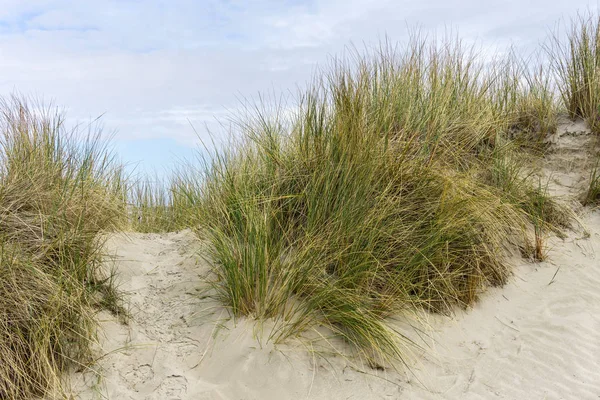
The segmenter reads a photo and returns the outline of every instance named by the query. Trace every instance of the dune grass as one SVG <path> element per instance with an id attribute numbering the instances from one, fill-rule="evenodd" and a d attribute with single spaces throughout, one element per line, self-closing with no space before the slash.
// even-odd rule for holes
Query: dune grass
<path id="1" fill-rule="evenodd" d="M 510 256 L 515 248 L 534 261 L 545 259 L 545 237 L 569 224 L 569 214 L 548 193 L 548 186 L 535 177 L 526 160 L 543 152 L 564 107 L 572 118 L 585 118 L 594 131 L 600 131 L 597 48 L 600 41 L 597 17 L 583 16 L 574 21 L 565 41 L 557 35 L 546 49 L 552 64 L 514 55 L 493 59 L 480 57 L 477 48 L 465 46 L 457 37 L 427 39 L 416 32 L 404 48 L 385 43 L 363 55 L 355 52 L 319 72 L 309 88 L 298 93 L 296 109 L 276 112 L 259 108 L 238 120 L 233 145 L 199 161 L 199 166 L 184 166 L 165 182 L 127 180 L 99 134 L 66 130 L 62 116 L 16 97 L 0 103 L 0 345 L 0 399 L 24 399 L 60 388 L 62 371 L 87 362 L 95 330 L 94 313 L 99 307 L 121 313 L 112 278 L 101 270 L 103 233 L 122 228 L 154 233 L 192 227 L 207 245 L 206 259 L 213 265 L 215 293 L 234 315 L 278 321 L 270 339 L 283 340 L 322 325 L 347 341 L 371 366 L 390 365 L 403 360 L 410 342 L 388 322 L 400 313 L 417 309 L 443 313 L 472 304 L 487 286 L 503 284 L 511 273 Z M 599 183 L 597 167 L 592 174 L 586 204 L 598 201 Z"/>
<path id="2" fill-rule="evenodd" d="M 599 154 L 596 162 L 590 173 L 589 183 L 586 191 L 583 198 L 583 205 L 592 205 L 600 203 L 600 156 Z"/>
<path id="3" fill-rule="evenodd" d="M 546 49 L 551 60 L 553 69 L 557 77 L 557 84 L 565 106 L 571 118 L 581 117 L 586 120 L 591 129 L 596 133 L 600 133 L 600 16 L 595 13 L 587 12 L 578 15 L 567 28 L 566 38 L 557 32 Z"/>
<path id="4" fill-rule="evenodd" d="M 103 232 L 118 229 L 124 219 L 123 182 L 121 170 L 96 132 L 83 134 L 65 129 L 63 116 L 37 104 L 15 96 L 0 103 L 0 355 L 0 399 L 27 399 L 60 389 L 62 371 L 85 363 L 90 355 L 90 344 L 95 334 L 94 310 L 100 307 L 120 311 L 115 297 L 107 298 L 107 294 L 114 293 L 109 277 L 101 271 Z"/>
<path id="5" fill-rule="evenodd" d="M 193 210 L 197 207 L 189 198 L 183 195 L 180 189 L 186 185 L 180 180 L 176 172 L 170 177 L 159 179 L 129 179 L 127 187 L 127 194 L 129 209 L 129 229 L 136 232 L 147 233 L 172 232 L 198 225 L 197 215 Z"/>
<path id="6" fill-rule="evenodd" d="M 207 255 L 216 275 L 214 286 L 221 300 L 236 314 L 262 319 L 273 318 L 280 322 L 273 339 L 280 340 L 316 326 L 326 326 L 354 346 L 359 356 L 373 365 L 388 364 L 402 358 L 407 341 L 385 321 L 395 313 L 417 307 L 444 313 L 471 304 L 485 286 L 503 284 L 510 273 L 506 247 L 512 245 L 527 249 L 533 258 L 543 259 L 544 233 L 551 225 L 551 199 L 524 169 L 514 133 L 540 141 L 555 128 L 556 102 L 545 79 L 535 73 L 526 81 L 518 61 L 497 62 L 492 68 L 478 59 L 475 50 L 452 38 L 444 42 L 430 41 L 416 35 L 405 50 L 385 45 L 364 56 L 353 53 L 349 60 L 336 60 L 330 70 L 319 73 L 310 89 L 300 94 L 295 115 L 257 112 L 239 122 L 240 141 L 208 160 L 200 180 L 195 172 L 179 173 L 175 192 L 194 206 L 187 209 L 202 223 L 194 227 L 210 244 Z"/>
<path id="7" fill-rule="evenodd" d="M 173 207 L 170 190 L 163 180 L 155 179 L 153 180 L 141 180 L 133 182 L 130 186 L 130 213 L 131 229 L 138 232 L 148 233 L 149 232 L 167 232 L 177 230 L 178 226 L 177 219 L 175 212 L 181 209 Z"/>
<path id="8" fill-rule="evenodd" d="M 319 72 L 310 88 L 298 94 L 294 113 L 257 108 L 238 120 L 235 142 L 228 148 L 200 161 L 201 169 L 187 167 L 175 172 L 168 189 L 153 189 L 141 185 L 137 200 L 142 232 L 192 227 L 209 244 L 207 257 L 214 267 L 214 286 L 221 300 L 238 316 L 276 319 L 281 323 L 273 335 L 277 341 L 323 324 L 352 344 L 360 356 L 376 364 L 401 359 L 406 340 L 385 321 L 400 311 L 419 308 L 448 313 L 472 303 L 486 286 L 504 283 L 511 270 L 507 255 L 511 248 L 520 248 L 523 255 L 537 262 L 546 258 L 546 236 L 569 226 L 571 213 L 549 196 L 547 184 L 536 178 L 526 160 L 544 153 L 550 135 L 555 133 L 559 114 L 565 109 L 572 118 L 585 118 L 593 129 L 598 108 L 596 68 L 597 21 L 589 16 L 574 20 L 565 40 L 557 34 L 546 49 L 550 64 L 540 55 L 524 59 L 511 52 L 500 58 L 481 58 L 476 48 L 465 46 L 457 36 L 430 40 L 415 32 L 406 47 L 396 47 L 387 42 L 364 55 L 354 52 L 346 59 L 335 59 L 330 69 Z"/>

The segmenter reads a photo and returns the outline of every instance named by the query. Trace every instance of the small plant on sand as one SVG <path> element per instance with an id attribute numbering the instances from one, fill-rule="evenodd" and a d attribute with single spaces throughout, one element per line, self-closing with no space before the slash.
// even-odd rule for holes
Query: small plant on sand
<path id="1" fill-rule="evenodd" d="M 532 225 L 533 235 L 533 243 L 526 239 L 522 249 L 524 257 L 530 257 L 537 261 L 543 260 L 545 253 L 545 239 L 548 234 L 553 233 L 560 236 L 564 235 L 564 230 L 570 228 L 575 216 L 569 207 L 552 198 L 548 190 L 548 183 L 543 184 L 540 178 L 536 176 L 527 161 L 532 159 L 533 157 L 520 151 L 521 145 L 514 142 L 498 139 L 485 169 L 484 181 L 488 184 L 499 189 L 502 199 L 521 209 L 527 214 Z"/>
<path id="2" fill-rule="evenodd" d="M 548 219 L 546 215 L 548 198 L 547 193 L 547 184 L 545 187 L 540 180 L 538 186 L 529 193 L 530 198 L 532 222 L 534 230 L 534 243 L 532 255 L 535 261 L 542 261 L 546 259 L 546 228 Z"/>

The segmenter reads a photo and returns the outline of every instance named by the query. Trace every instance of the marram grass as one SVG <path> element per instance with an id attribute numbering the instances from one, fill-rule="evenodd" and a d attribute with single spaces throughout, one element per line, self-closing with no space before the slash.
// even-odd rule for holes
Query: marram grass
<path id="1" fill-rule="evenodd" d="M 115 299 L 108 301 L 101 294 L 111 292 L 110 281 L 99 269 L 102 258 L 102 232 L 119 229 L 124 219 L 123 182 L 120 168 L 103 144 L 101 137 L 93 133 L 81 135 L 66 129 L 61 115 L 20 98 L 13 97 L 0 103 L 0 355 L 0 399 L 27 399 L 61 389 L 61 374 L 69 368 L 81 366 L 89 359 L 90 344 L 95 334 L 94 309 L 101 306 L 119 312 Z"/>
<path id="2" fill-rule="evenodd" d="M 590 173 L 589 181 L 588 186 L 583 198 L 583 205 L 594 205 L 600 202 L 600 155 L 598 155 L 595 164 Z"/>
<path id="3" fill-rule="evenodd" d="M 194 227 L 210 244 L 207 257 L 214 267 L 214 286 L 221 300 L 236 314 L 262 319 L 275 317 L 280 323 L 274 339 L 281 339 L 322 324 L 351 343 L 361 357 L 376 365 L 402 359 L 406 339 L 385 322 L 397 312 L 417 307 L 444 313 L 471 304 L 485 286 L 503 284 L 511 272 L 506 249 L 515 245 L 528 250 L 533 258 L 542 258 L 544 232 L 552 226 L 544 212 L 553 201 L 532 180 L 519 160 L 520 145 L 511 144 L 512 131 L 529 132 L 521 139 L 537 140 L 555 130 L 556 104 L 547 83 L 540 77 L 521 81 L 513 75 L 521 67 L 508 63 L 492 68 L 478 61 L 474 50 L 453 39 L 439 45 L 416 36 L 404 51 L 385 45 L 365 57 L 353 54 L 353 62 L 337 60 L 330 71 L 318 74 L 311 89 L 300 94 L 297 113 L 271 115 L 259 112 L 239 122 L 240 141 L 206 161 L 201 181 L 195 172 L 180 173 L 173 193 L 196 207 L 187 207 L 200 223 Z"/>
<path id="4" fill-rule="evenodd" d="M 255 111 L 237 122 L 237 143 L 203 160 L 200 168 L 183 167 L 164 183 L 126 180 L 100 135 L 68 131 L 61 116 L 17 98 L 5 100 L 0 108 L 0 399 L 26 399 L 61 389 L 61 375 L 66 369 L 87 363 L 95 330 L 94 309 L 101 308 L 121 312 L 111 279 L 101 272 L 103 233 L 119 228 L 146 232 L 167 231 L 192 227 L 208 245 L 206 257 L 213 264 L 215 292 L 235 315 L 279 321 L 271 339 L 280 340 L 323 325 L 352 345 L 360 357 L 374 366 L 402 361 L 409 341 L 387 321 L 405 310 L 424 309 L 444 313 L 472 304 L 486 286 L 503 284 L 510 273 L 509 252 L 518 247 L 534 261 L 545 258 L 545 236 L 569 224 L 568 213 L 548 195 L 547 185 L 535 179 L 525 162 L 531 151 L 544 151 L 549 136 L 555 132 L 559 113 L 565 109 L 572 118 L 584 118 L 596 132 L 600 107 L 598 68 L 599 29 L 597 16 L 586 15 L 574 20 L 565 40 L 557 34 L 546 48 L 550 63 L 519 59 L 514 53 L 491 60 L 480 57 L 476 48 L 467 47 L 457 38 L 427 40 L 416 33 L 403 49 L 386 43 L 369 53 L 335 61 L 330 69 L 318 73 L 311 87 L 299 93 L 294 113 Z M 598 202 L 598 169 L 592 172 L 585 203 Z"/>
<path id="5" fill-rule="evenodd" d="M 555 34 L 546 49 L 551 60 L 553 69 L 557 77 L 557 84 L 565 107 L 571 118 L 581 117 L 585 119 L 592 130 L 598 134 L 600 130 L 600 15 L 589 12 L 579 14 L 571 22 L 563 36 L 559 31 Z"/>
<path id="6" fill-rule="evenodd" d="M 130 217 L 131 229 L 137 232 L 168 232 L 180 229 L 183 225 L 180 219 L 180 215 L 183 208 L 173 203 L 173 197 L 172 190 L 165 181 L 158 179 L 152 180 L 139 180 L 134 182 L 129 186 L 130 204 Z"/>

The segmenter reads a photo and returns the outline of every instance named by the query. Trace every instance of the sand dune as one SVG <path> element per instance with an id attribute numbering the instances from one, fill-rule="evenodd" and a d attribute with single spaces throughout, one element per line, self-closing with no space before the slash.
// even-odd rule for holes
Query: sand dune
<path id="1" fill-rule="evenodd" d="M 411 361 L 412 373 L 381 371 L 357 367 L 339 355 L 324 356 L 309 352 L 299 342 L 276 346 L 266 342 L 268 324 L 261 331 L 251 322 L 242 320 L 235 323 L 221 306 L 201 292 L 202 282 L 209 269 L 196 253 L 198 243 L 190 231 L 167 234 L 120 234 L 111 238 L 109 245 L 115 256 L 115 265 L 133 317 L 127 327 L 109 315 L 101 314 L 101 357 L 90 370 L 73 376 L 74 394 L 77 399 L 105 398 L 122 400 L 161 399 L 445 399 L 600 399 L 600 211 L 585 210 L 580 217 L 589 234 L 581 230 L 570 232 L 565 239 L 550 238 L 548 261 L 539 264 L 517 259 L 513 278 L 505 287 L 489 289 L 472 309 L 458 312 L 454 319 L 429 315 L 430 337 L 425 343 L 428 347 Z M 553 153 L 544 161 L 545 174 L 552 179 L 552 191 L 568 199 L 574 197 L 585 182 L 586 148 L 590 146 L 591 136 L 578 124 L 565 124 L 557 135 Z"/>

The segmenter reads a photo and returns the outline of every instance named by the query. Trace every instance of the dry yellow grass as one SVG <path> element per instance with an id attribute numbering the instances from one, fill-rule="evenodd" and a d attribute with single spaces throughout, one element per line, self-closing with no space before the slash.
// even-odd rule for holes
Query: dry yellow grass
<path id="1" fill-rule="evenodd" d="M 106 296 L 115 291 L 98 271 L 102 258 L 100 233 L 119 228 L 124 216 L 120 169 L 103 146 L 99 136 L 81 136 L 65 130 L 62 117 L 36 105 L 32 109 L 24 99 L 14 97 L 0 103 L 0 355 L 0 399 L 26 399 L 60 388 L 61 373 L 68 368 L 84 363 L 89 355 L 89 346 L 95 335 L 94 307 L 103 306 L 118 311 L 115 297 Z"/>

